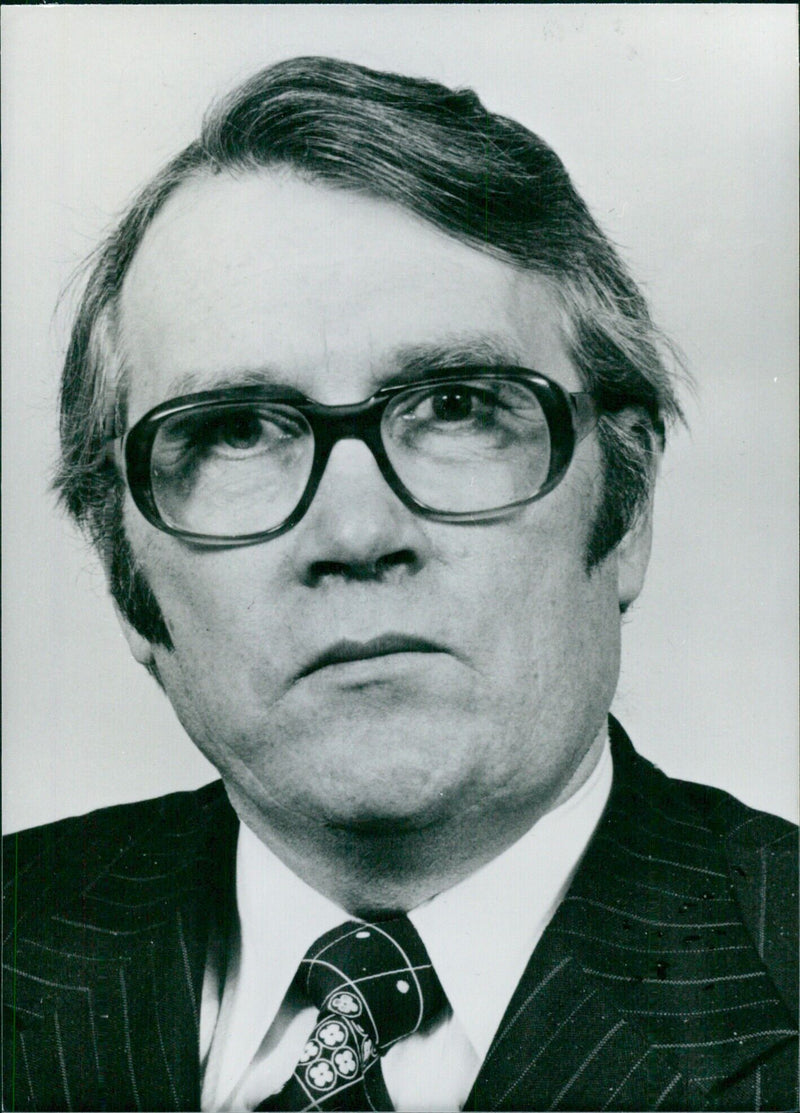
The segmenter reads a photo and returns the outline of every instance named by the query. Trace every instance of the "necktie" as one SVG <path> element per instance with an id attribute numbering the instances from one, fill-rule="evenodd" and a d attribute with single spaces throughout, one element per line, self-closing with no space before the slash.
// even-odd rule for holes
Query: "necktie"
<path id="1" fill-rule="evenodd" d="M 392 1110 L 382 1075 L 379 1057 L 395 1043 L 415 1032 L 440 1010 L 446 999 L 417 931 L 405 916 L 374 923 L 348 922 L 319 937 L 300 964 L 299 976 L 307 996 L 319 1009 L 319 1016 L 292 1075 L 281 1091 L 260 1104 L 256 1110 Z"/>

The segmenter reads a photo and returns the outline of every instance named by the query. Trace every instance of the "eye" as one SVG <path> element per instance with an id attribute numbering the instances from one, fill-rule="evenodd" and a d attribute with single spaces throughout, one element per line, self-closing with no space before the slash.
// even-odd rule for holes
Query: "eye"
<path id="1" fill-rule="evenodd" d="M 228 461 L 246 461 L 256 457 L 282 457 L 311 434 L 301 414 L 286 406 L 248 406 L 208 408 L 181 414 L 166 420 L 159 429 L 153 447 L 153 460 L 161 469 L 165 469 Z"/>
<path id="2" fill-rule="evenodd" d="M 236 451 L 247 451 L 256 447 L 266 434 L 266 423 L 260 415 L 252 410 L 241 410 L 217 416 L 203 431 L 203 439 L 208 446 L 219 446 Z"/>
<path id="3" fill-rule="evenodd" d="M 463 421 L 475 416 L 481 409 L 485 409 L 488 401 L 490 407 L 493 400 L 480 397 L 477 391 L 473 388 L 460 385 L 438 391 L 430 397 L 430 405 L 433 416 L 438 420 L 446 423 Z"/>
<path id="4" fill-rule="evenodd" d="M 493 427 L 507 419 L 510 404 L 512 409 L 519 400 L 505 397 L 504 383 L 457 381 L 450 384 L 442 384 L 410 391 L 398 403 L 393 417 L 400 420 L 409 432 L 413 429 L 420 431 L 460 434 L 473 433 Z"/>
<path id="5" fill-rule="evenodd" d="M 389 441 L 406 451 L 451 455 L 466 452 L 508 453 L 523 445 L 544 445 L 549 443 L 547 423 L 536 395 L 526 383 L 498 376 L 458 380 L 434 383 L 405 391 L 384 414 L 383 430 Z"/>

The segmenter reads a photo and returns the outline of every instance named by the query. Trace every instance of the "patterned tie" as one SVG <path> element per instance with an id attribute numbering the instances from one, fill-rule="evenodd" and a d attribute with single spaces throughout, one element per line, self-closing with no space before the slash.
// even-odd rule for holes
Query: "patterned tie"
<path id="1" fill-rule="evenodd" d="M 320 1010 L 313 1032 L 306 1043 L 293 1074 L 281 1091 L 260 1104 L 256 1110 L 389 1110 L 393 1108 L 382 1077 L 379 1057 L 395 1043 L 415 1032 L 440 1010 L 446 999 L 420 938 L 410 921 L 405 916 L 375 923 L 346 922 L 318 939 L 301 962 L 299 976 L 307 996 Z"/>

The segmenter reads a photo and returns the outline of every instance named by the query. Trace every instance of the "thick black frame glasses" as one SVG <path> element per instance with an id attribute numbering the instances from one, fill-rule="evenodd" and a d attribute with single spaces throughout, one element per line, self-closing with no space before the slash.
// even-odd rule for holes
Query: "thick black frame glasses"
<path id="1" fill-rule="evenodd" d="M 387 485 L 407 507 L 426 517 L 447 522 L 477 523 L 497 518 L 550 492 L 564 477 L 577 445 L 597 423 L 597 409 L 589 392 L 570 392 L 541 374 L 517 367 L 483 367 L 465 366 L 382 388 L 365 401 L 348 405 L 326 406 L 290 389 L 268 385 L 219 388 L 179 397 L 158 405 L 143 416 L 125 435 L 113 439 L 115 451 L 124 462 L 124 475 L 134 502 L 147 521 L 163 532 L 203 545 L 244 545 L 276 537 L 292 528 L 306 513 L 318 488 L 334 446 L 342 439 L 357 439 L 367 444 Z M 181 526 L 160 504 L 155 490 L 153 452 L 161 430 L 181 429 L 226 415 L 229 420 L 252 406 L 267 411 L 272 422 L 295 422 L 304 434 L 313 436 L 313 455 L 297 471 L 299 497 L 291 499 L 292 510 L 268 528 L 244 533 L 209 533 Z M 386 414 L 396 423 L 404 421 L 403 404 L 434 398 L 439 387 L 439 402 L 449 397 L 448 406 L 461 405 L 465 396 L 479 400 L 485 394 L 490 406 L 503 407 L 497 400 L 501 388 L 530 403 L 538 421 L 546 423 L 548 460 L 533 489 L 495 505 L 466 509 L 441 509 L 419 498 L 399 475 L 384 442 Z M 441 429 L 460 417 L 457 410 L 440 414 Z M 173 487 L 190 486 L 176 464 Z M 438 467 L 463 466 L 446 458 Z M 298 478 L 308 468 L 308 476 L 302 489 Z"/>

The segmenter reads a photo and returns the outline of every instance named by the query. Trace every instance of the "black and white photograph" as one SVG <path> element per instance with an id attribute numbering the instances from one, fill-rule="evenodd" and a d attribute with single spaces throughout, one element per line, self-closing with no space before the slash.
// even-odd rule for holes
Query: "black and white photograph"
<path id="1" fill-rule="evenodd" d="M 2 159 L 3 687 L 3 1096 L 6 1110 L 639 1110 L 790 1110 L 798 1107 L 798 7 L 784 4 L 71 4 L 3 7 Z"/>

